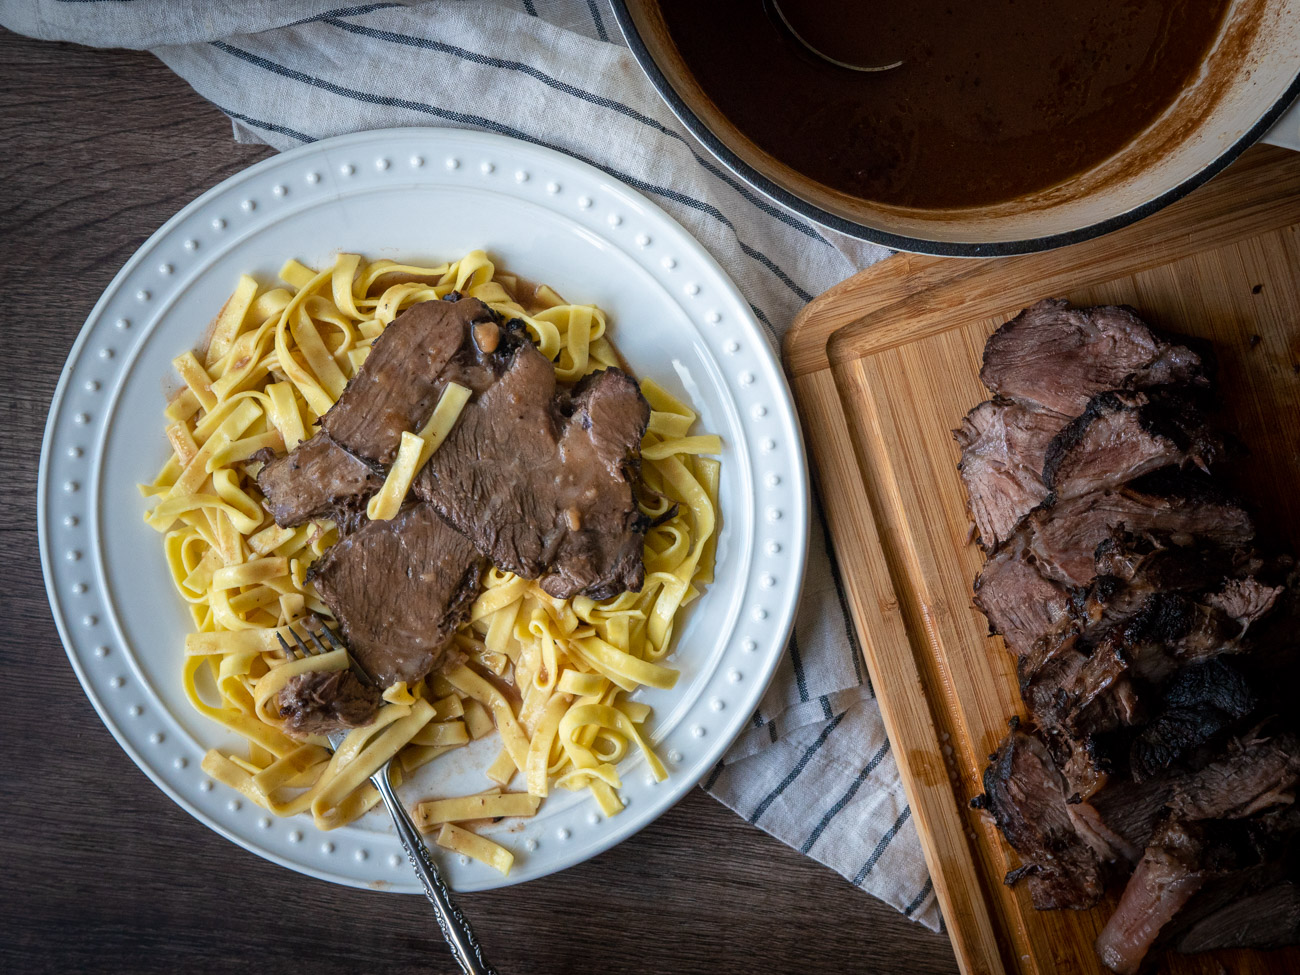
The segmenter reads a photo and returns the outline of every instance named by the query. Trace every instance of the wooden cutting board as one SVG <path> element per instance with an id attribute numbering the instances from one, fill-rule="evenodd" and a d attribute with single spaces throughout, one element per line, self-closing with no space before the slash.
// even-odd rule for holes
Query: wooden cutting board
<path id="1" fill-rule="evenodd" d="M 1006 259 L 958 260 L 899 254 L 862 272 L 819 297 L 802 312 L 787 339 L 785 353 L 851 609 L 957 958 L 964 972 L 1101 973 L 1092 945 L 1115 900 L 1088 912 L 1036 912 L 1023 885 L 1008 889 L 1001 879 L 1018 861 L 987 818 L 967 805 L 981 790 L 981 773 L 1013 714 L 1022 713 L 1011 659 L 971 602 L 971 583 L 983 561 L 971 533 L 951 432 L 968 409 L 988 396 L 977 377 L 984 341 L 996 327 L 1039 298 L 1054 295 L 1082 304 L 1126 303 L 1159 328 L 1212 340 L 1219 360 L 1219 384 L 1230 422 L 1252 451 L 1240 473 L 1259 512 L 1262 537 L 1281 531 L 1296 549 L 1300 544 L 1300 154 L 1260 146 L 1186 199 L 1135 225 L 1099 239 L 1043 254 Z M 1300 948 L 1271 953 L 1228 951 L 1198 956 L 1167 955 L 1157 971 L 1187 975 L 1300 972 Z"/>

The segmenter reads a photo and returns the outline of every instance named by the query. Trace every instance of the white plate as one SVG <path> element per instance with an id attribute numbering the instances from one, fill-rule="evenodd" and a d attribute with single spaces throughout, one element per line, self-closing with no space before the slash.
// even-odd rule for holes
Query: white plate
<path id="1" fill-rule="evenodd" d="M 755 710 L 791 629 L 803 571 L 808 511 L 806 466 L 799 430 L 780 365 L 740 293 L 697 242 L 647 199 L 597 170 L 561 154 L 495 135 L 440 129 L 398 129 L 322 141 L 263 161 L 202 195 L 162 227 L 128 262 L 95 306 L 69 356 L 51 407 L 42 451 L 38 497 L 40 552 L 53 613 L 73 667 L 106 726 L 141 769 L 178 804 L 222 835 L 277 863 L 332 882 L 414 892 L 420 890 L 386 818 L 376 813 L 328 835 L 315 830 L 308 816 L 279 820 L 206 778 L 199 765 L 206 748 L 238 743 L 189 706 L 181 690 L 182 645 L 190 619 L 167 574 L 160 536 L 145 525 L 137 482 L 150 481 L 167 455 L 162 412 L 173 357 L 193 347 L 244 271 L 268 283 L 288 256 L 322 267 L 341 249 L 378 257 L 442 261 L 482 246 L 505 268 L 553 286 L 570 300 L 596 303 L 610 314 L 611 337 L 636 371 L 685 396 L 724 443 L 717 577 L 677 635 L 672 664 L 683 672 L 675 690 L 643 694 L 654 707 L 653 740 L 671 775 L 656 785 L 638 755 L 621 765 L 625 812 L 605 820 L 587 796 L 559 791 L 534 819 L 497 828 L 492 837 L 515 851 L 516 864 L 508 880 L 481 864 L 443 857 L 454 888 L 485 889 L 539 877 L 589 858 L 648 825 L 707 773 Z M 492 736 L 434 762 L 404 793 L 408 797 L 479 790 L 497 746 Z"/>

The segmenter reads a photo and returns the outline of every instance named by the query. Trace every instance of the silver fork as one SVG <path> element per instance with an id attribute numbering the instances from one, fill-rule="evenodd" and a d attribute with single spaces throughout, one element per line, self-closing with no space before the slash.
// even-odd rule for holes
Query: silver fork
<path id="1" fill-rule="evenodd" d="M 372 775 L 371 780 L 378 790 L 394 822 L 397 834 L 429 900 L 434 906 L 440 929 L 457 962 L 466 975 L 497 975 L 496 971 L 487 961 L 467 919 L 451 898 L 450 892 L 419 833 L 403 805 L 396 795 L 390 780 L 391 758 Z M 296 631 L 290 628 L 294 640 L 304 657 L 329 651 L 314 630 L 307 629 L 313 646 L 308 645 Z M 332 647 L 346 651 L 346 647 L 338 636 L 325 623 L 317 621 Z M 362 681 L 373 685 L 374 681 L 357 662 L 348 657 L 353 670 Z M 337 750 L 346 738 L 345 731 L 327 735 L 332 749 Z M 297 659 L 297 654 L 280 633 L 276 635 L 288 659 Z"/>

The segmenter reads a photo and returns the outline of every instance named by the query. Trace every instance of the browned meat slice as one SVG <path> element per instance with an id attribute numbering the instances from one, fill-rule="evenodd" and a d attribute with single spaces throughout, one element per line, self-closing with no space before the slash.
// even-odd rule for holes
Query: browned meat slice
<path id="1" fill-rule="evenodd" d="M 549 570 L 540 580 L 541 589 L 560 599 L 579 592 L 596 599 L 608 598 L 625 591 L 640 591 L 644 581 L 643 547 L 647 521 L 640 512 L 632 488 L 639 475 L 640 444 L 649 420 L 649 407 L 634 380 L 619 370 L 607 370 L 587 376 L 573 389 L 567 408 L 568 420 L 559 444 L 560 466 L 553 483 L 556 509 L 562 508 L 562 520 Z"/>
<path id="2" fill-rule="evenodd" d="M 1270 586 L 1252 577 L 1227 579 L 1220 591 L 1209 594 L 1205 600 L 1208 604 L 1241 621 L 1245 629 L 1271 611 L 1285 591 L 1285 585 Z"/>
<path id="3" fill-rule="evenodd" d="M 415 490 L 498 566 L 527 578 L 539 578 L 546 592 L 563 599 L 582 593 L 597 599 L 640 588 L 644 578 L 642 550 L 646 521 L 637 507 L 632 488 L 639 472 L 640 441 L 649 419 L 649 407 L 632 378 L 614 368 L 585 377 L 570 393 L 557 392 L 554 367 L 515 328 L 501 338 L 503 368 L 463 410 L 457 425 L 417 478 Z"/>
<path id="4" fill-rule="evenodd" d="M 1067 587 L 1082 587 L 1096 576 L 1095 551 L 1121 526 L 1137 532 L 1161 531 L 1201 538 L 1233 549 L 1245 545 L 1254 534 L 1248 514 L 1233 502 L 1205 492 L 1200 486 L 1168 481 L 1155 473 L 1119 489 L 1071 499 L 1050 508 L 1039 508 L 1027 515 L 1010 538 L 991 555 L 974 583 L 974 601 L 989 620 L 991 632 L 1002 634 L 1010 650 L 1020 656 L 1030 654 L 1038 643 L 1060 629 L 1072 602 Z"/>
<path id="5" fill-rule="evenodd" d="M 1189 921 L 1173 939 L 1173 948 L 1182 953 L 1192 954 L 1225 948 L 1244 947 L 1258 949 L 1273 949 L 1300 943 L 1300 884 L 1293 880 L 1279 880 L 1266 886 L 1232 884 L 1229 890 L 1216 894 L 1212 911 L 1200 911 L 1195 919 Z M 1210 892 L 1203 888 L 1184 913 L 1193 912 L 1199 900 Z"/>
<path id="6" fill-rule="evenodd" d="M 1167 814 L 1166 805 L 1178 780 L 1187 773 L 1179 770 L 1168 772 L 1137 782 L 1122 774 L 1111 776 L 1105 787 L 1090 798 L 1100 817 L 1128 843 L 1140 850 L 1145 848 L 1158 824 Z"/>
<path id="7" fill-rule="evenodd" d="M 328 734 L 367 725 L 373 720 L 381 702 L 380 691 L 374 686 L 361 682 L 350 670 L 329 672 L 309 671 L 290 678 L 279 693 L 279 711 L 288 731 L 296 735 Z"/>
<path id="8" fill-rule="evenodd" d="M 1208 477 L 1199 474 L 1169 475 L 1162 471 L 1146 476 L 1121 487 L 1065 500 L 1049 508 L 1039 508 L 1030 514 L 1017 531 L 1027 533 L 1026 549 L 1046 577 L 1069 586 L 1083 586 L 1096 575 L 1095 552 L 1117 526 L 1134 532 L 1157 531 L 1193 536 L 1228 547 L 1241 547 L 1253 538 L 1254 530 L 1249 515 L 1233 500 L 1222 494 Z M 989 561 L 1002 556 L 998 551 Z"/>
<path id="9" fill-rule="evenodd" d="M 1154 593 L 1193 595 L 1200 604 L 1239 621 L 1242 636 L 1250 624 L 1269 613 L 1283 587 L 1264 585 L 1253 574 L 1271 571 L 1268 565 L 1247 548 L 1228 548 L 1190 536 L 1157 532 L 1135 533 L 1116 528 L 1097 548 L 1095 559 L 1096 577 L 1086 586 L 1071 589 L 1068 607 L 1070 619 L 1021 662 L 1021 678 L 1031 676 L 1058 649 L 1068 649 L 1066 641 L 1080 636 L 1089 646 L 1097 643 L 1103 633 L 1148 608 Z"/>
<path id="10" fill-rule="evenodd" d="M 1300 816 L 1292 806 L 1284 806 L 1247 820 L 1191 821 L 1170 818 L 1158 825 L 1114 912 L 1095 943 L 1100 961 L 1119 975 L 1136 975 L 1148 951 L 1160 940 L 1176 939 L 1191 925 L 1198 925 L 1224 905 L 1278 883 L 1286 874 L 1285 862 L 1294 859 L 1299 834 Z M 1232 940 L 1235 932 L 1218 928 L 1217 939 L 1223 946 L 1250 942 Z M 1200 928 L 1203 939 L 1213 929 Z"/>
<path id="11" fill-rule="evenodd" d="M 1119 975 L 1135 975 L 1148 951 L 1162 930 L 1193 897 L 1207 879 L 1205 865 L 1206 843 L 1201 829 L 1172 821 L 1159 828 L 1126 886 L 1118 906 L 1097 939 L 1096 950 L 1101 962 Z"/>
<path id="12" fill-rule="evenodd" d="M 1020 313 L 991 336 L 985 347 L 980 378 L 994 393 L 1067 416 L 1080 415 L 1092 397 L 1107 390 L 1205 382 L 1203 362 L 1198 354 L 1157 334 L 1128 308 L 1108 306 L 1072 308 L 1063 300 L 1045 299 Z"/>
<path id="13" fill-rule="evenodd" d="M 1140 778 L 1168 765 L 1176 757 L 1206 741 L 1248 713 L 1256 704 L 1244 677 L 1219 657 L 1241 652 L 1245 623 L 1184 593 L 1158 592 L 1149 594 L 1140 609 L 1121 622 L 1107 627 L 1087 627 L 1030 673 L 1022 672 L 1021 694 L 1029 710 L 1041 728 L 1076 740 L 1149 722 L 1133 743 L 1133 774 Z"/>
<path id="14" fill-rule="evenodd" d="M 1098 545 L 1095 561 L 1097 576 L 1087 585 L 1069 590 L 1066 618 L 1061 619 L 1020 658 L 1017 665 L 1022 688 L 1059 654 L 1088 653 L 1108 630 L 1132 618 L 1146 607 L 1154 592 L 1203 592 L 1223 586 L 1224 572 L 1256 571 L 1260 563 L 1244 550 L 1229 550 L 1194 539 L 1147 532 L 1135 533 L 1113 528 L 1111 535 Z M 1204 596 L 1202 601 L 1214 606 L 1213 596 Z"/>
<path id="15" fill-rule="evenodd" d="M 1071 649 L 1055 653 L 1035 674 L 1022 684 L 1022 697 L 1029 711 L 1043 728 L 1061 732 L 1074 739 L 1135 723 L 1142 714 L 1138 697 L 1125 659 L 1113 645 L 1096 648 L 1076 645 Z"/>
<path id="16" fill-rule="evenodd" d="M 318 593 L 339 621 L 351 653 L 381 686 L 422 678 L 436 666 L 479 591 L 483 560 L 466 539 L 447 525 L 428 504 L 408 506 L 390 521 L 372 521 L 336 543 L 313 565 L 310 576 Z"/>
<path id="17" fill-rule="evenodd" d="M 264 495 L 276 524 L 282 527 L 293 527 L 314 518 L 332 518 L 340 510 L 359 509 L 369 496 L 381 489 L 384 478 L 373 466 L 355 457 L 323 433 L 319 433 L 284 455 L 268 460 L 257 475 L 258 486 Z"/>
<path id="18" fill-rule="evenodd" d="M 1097 578 L 1072 601 L 1071 608 L 1090 620 L 1113 602 L 1156 591 L 1183 592 L 1215 591 L 1225 579 L 1250 576 L 1261 571 L 1265 564 L 1248 549 L 1222 546 L 1204 539 L 1170 532 L 1132 532 L 1117 527 L 1097 548 L 1095 555 Z M 1245 616 L 1225 605 L 1220 607 L 1233 616 Z"/>
<path id="19" fill-rule="evenodd" d="M 1065 587 L 1044 577 L 1027 556 L 1028 533 L 1016 532 L 987 562 L 975 581 L 973 601 L 988 619 L 990 632 L 1002 635 L 1009 650 L 1020 656 L 1030 654 L 1038 643 L 1068 620 L 1067 614 L 1069 595 Z"/>
<path id="20" fill-rule="evenodd" d="M 1048 491 L 1042 480 L 1044 457 L 1049 443 L 1066 422 L 1065 417 L 1046 411 L 1029 409 L 1005 398 L 983 402 L 968 413 L 954 436 L 963 453 L 958 468 L 967 491 L 969 507 L 982 547 L 992 550 L 1008 536 L 1020 519 L 1047 497 Z"/>
<path id="21" fill-rule="evenodd" d="M 1072 802 L 1065 781 L 1042 740 L 1024 731 L 1013 730 L 995 753 L 984 775 L 985 793 L 975 804 L 989 810 L 1003 835 L 1020 856 L 1023 866 L 1007 877 L 1010 883 L 1026 875 L 1036 909 L 1089 908 L 1101 898 L 1106 878 L 1106 865 L 1123 855 L 1113 844 L 1122 842 L 1109 831 L 1086 802 Z"/>
<path id="22" fill-rule="evenodd" d="M 1220 656 L 1176 673 L 1163 691 L 1154 718 L 1137 734 L 1130 747 L 1130 773 L 1135 781 L 1146 781 L 1162 773 L 1173 764 L 1222 733 L 1255 710 L 1258 701 L 1244 674 Z"/>
<path id="23" fill-rule="evenodd" d="M 1236 652 L 1244 631 L 1241 623 L 1220 610 L 1181 593 L 1156 592 L 1150 596 L 1140 611 L 1121 624 L 1111 628 L 1095 646 L 1097 653 L 1122 658 L 1129 673 L 1149 684 L 1161 683 L 1180 667 L 1190 665 L 1224 653 Z"/>
<path id="24" fill-rule="evenodd" d="M 1291 805 L 1294 801 L 1297 782 L 1300 778 L 1300 741 L 1287 732 L 1266 736 L 1261 728 L 1241 740 L 1233 742 L 1225 755 L 1179 782 L 1168 804 L 1174 816 L 1186 821 L 1245 817 L 1277 805 Z"/>
<path id="25" fill-rule="evenodd" d="M 386 464 L 396 456 L 402 433 L 419 430 L 431 414 L 447 382 L 443 372 L 476 323 L 496 324 L 496 315 L 478 299 L 464 298 L 457 301 L 428 301 L 413 305 L 395 318 L 373 344 L 369 354 L 336 403 L 320 420 L 322 428 L 338 443 L 363 458 Z"/>
<path id="26" fill-rule="evenodd" d="M 1084 412 L 1064 426 L 1046 448 L 1042 480 L 1048 490 L 1063 499 L 1118 486 L 1162 467 L 1191 465 L 1204 469 L 1222 459 L 1228 451 L 1224 438 L 1209 426 L 1194 403 L 1186 396 L 1158 393 L 1109 391 L 1092 398 Z"/>

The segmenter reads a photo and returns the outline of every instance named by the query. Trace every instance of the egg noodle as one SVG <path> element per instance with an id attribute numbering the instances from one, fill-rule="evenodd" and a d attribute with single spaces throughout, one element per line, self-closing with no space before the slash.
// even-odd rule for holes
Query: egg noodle
<path id="1" fill-rule="evenodd" d="M 333 829 L 361 816 L 381 799 L 368 777 L 392 757 L 395 782 L 437 757 L 497 730 L 502 749 L 484 772 L 491 785 L 478 795 L 426 800 L 417 806 L 417 822 L 445 845 L 508 872 L 512 853 L 459 824 L 533 814 L 552 788 L 589 791 L 606 816 L 620 812 L 618 765 L 630 749 L 640 750 L 656 779 L 667 776 L 644 731 L 651 708 L 627 695 L 639 687 L 672 688 L 679 674 L 666 665 L 676 617 L 712 580 L 717 531 L 718 461 L 700 455 L 720 453 L 719 437 L 691 435 L 695 413 L 648 378 L 640 383 L 652 411 L 642 446 L 641 509 L 655 525 L 645 533 L 645 586 L 606 600 L 552 598 L 533 582 L 495 568 L 487 569 L 468 621 L 454 635 L 454 664 L 418 682 L 387 687 L 374 722 L 352 731 L 333 754 L 322 736 L 292 737 L 279 712 L 279 692 L 294 674 L 347 668 L 344 651 L 290 661 L 276 641 L 312 614 L 333 618 L 306 577 L 309 566 L 339 538 L 334 522 L 320 518 L 295 528 L 278 528 L 265 509 L 255 478 L 265 448 L 281 454 L 306 439 L 364 361 L 372 343 L 406 306 L 457 292 L 482 300 L 506 319 L 520 319 L 563 383 L 619 363 L 600 308 L 566 303 L 549 287 L 526 288 L 477 249 L 454 263 L 429 268 L 343 254 L 319 273 L 292 259 L 279 272 L 284 286 L 264 289 L 245 275 L 213 324 L 207 347 L 174 360 L 185 386 L 165 410 L 172 456 L 142 493 L 153 502 L 145 520 L 161 533 L 173 582 L 190 607 L 196 631 L 185 639 L 184 688 L 194 708 L 247 740 L 243 754 L 209 750 L 201 765 L 208 774 L 279 817 L 309 811 L 320 829 Z M 423 428 L 407 432 L 382 489 L 369 503 L 370 518 L 393 518 L 416 474 L 453 426 L 469 392 L 452 384 Z"/>

